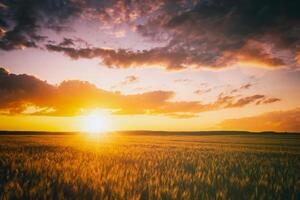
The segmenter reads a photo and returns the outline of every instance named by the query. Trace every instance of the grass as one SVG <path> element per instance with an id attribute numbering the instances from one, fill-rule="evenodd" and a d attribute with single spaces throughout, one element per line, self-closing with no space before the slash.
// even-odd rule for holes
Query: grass
<path id="1" fill-rule="evenodd" d="M 240 133 L 194 133 L 188 134 L 136 132 L 138 133 L 117 133 L 96 138 L 92 138 L 79 134 L 57 135 L 27 134 L 15 135 L 7 133 L 0 135 L 0 199 L 300 199 L 300 135 L 294 134 L 278 134 L 268 133 L 262 134 Z"/>

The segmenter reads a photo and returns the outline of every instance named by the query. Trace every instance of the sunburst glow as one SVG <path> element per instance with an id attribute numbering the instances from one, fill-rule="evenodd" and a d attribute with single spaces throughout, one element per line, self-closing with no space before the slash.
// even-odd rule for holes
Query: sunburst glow
<path id="1" fill-rule="evenodd" d="M 84 117 L 83 122 L 83 130 L 91 135 L 100 135 L 108 131 L 109 129 L 108 123 L 107 116 L 102 113 L 98 112 L 93 112 L 88 115 Z"/>

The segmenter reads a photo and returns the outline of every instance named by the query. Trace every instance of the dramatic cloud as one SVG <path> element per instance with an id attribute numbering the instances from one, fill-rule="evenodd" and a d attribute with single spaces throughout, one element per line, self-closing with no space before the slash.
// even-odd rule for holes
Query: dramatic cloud
<path id="1" fill-rule="evenodd" d="M 300 18 L 297 10 L 300 8 L 300 4 L 295 2 L 287 3 L 283 0 L 269 1 L 248 1 L 240 0 L 236 1 L 228 0 L 210 0 L 208 1 L 194 1 L 193 3 L 186 1 L 171 2 L 163 1 L 154 9 L 151 9 L 155 11 L 151 16 L 150 13 L 144 23 L 137 25 L 137 31 L 142 35 L 156 41 L 162 40 L 169 41 L 166 46 L 154 48 L 149 50 L 139 51 L 134 51 L 126 49 L 120 49 L 108 50 L 101 48 L 74 48 L 51 44 L 47 46 L 48 50 L 62 52 L 74 59 L 83 58 L 99 58 L 109 67 L 124 68 L 150 66 L 161 66 L 168 70 L 177 70 L 184 69 L 188 67 L 197 68 L 203 67 L 216 68 L 220 68 L 230 66 L 241 63 L 247 63 L 258 66 L 275 68 L 298 63 L 295 59 L 299 50 L 299 26 Z M 115 8 L 121 12 L 128 13 L 128 6 L 122 5 L 123 9 Z M 134 8 L 139 8 L 142 6 L 133 1 Z M 146 16 L 144 13 L 138 13 L 139 17 Z M 290 53 L 283 55 L 283 51 L 287 51 Z"/>
<path id="2" fill-rule="evenodd" d="M 159 14 L 138 27 L 138 31 L 145 36 L 155 39 L 167 34 L 170 41 L 168 47 L 174 53 L 185 54 L 186 59 L 177 65 L 183 66 L 187 64 L 200 66 L 222 67 L 241 62 L 262 64 L 267 67 L 278 67 L 286 64 L 286 59 L 281 55 L 281 51 L 285 50 L 289 51 L 291 60 L 295 58 L 296 53 L 299 49 L 300 33 L 299 35 L 300 16 L 298 11 L 300 7 L 300 3 L 296 1 L 288 2 L 281 0 L 268 1 L 254 0 L 249 1 L 245 0 L 207 0 L 203 1 L 197 1 L 186 8 L 187 4 L 183 3 L 170 6 L 165 6 Z"/>
<path id="3" fill-rule="evenodd" d="M 267 53 L 257 48 L 249 47 L 244 47 L 236 51 L 226 52 L 214 62 L 201 62 L 202 55 L 197 53 L 192 55 L 182 47 L 180 46 L 173 47 L 173 46 L 154 48 L 149 50 L 137 51 L 133 51 L 125 49 L 119 49 L 89 48 L 78 48 L 62 45 L 64 42 L 57 45 L 53 44 L 46 45 L 46 48 L 50 51 L 62 52 L 73 59 L 86 58 L 90 59 L 93 58 L 99 58 L 107 67 L 120 68 L 143 67 L 156 66 L 165 68 L 167 70 L 181 70 L 190 67 L 194 68 L 205 67 L 221 68 L 222 67 L 230 66 L 238 62 L 245 63 L 250 63 L 257 64 L 264 67 L 277 67 L 286 65 L 281 59 L 272 57 Z"/>
<path id="4" fill-rule="evenodd" d="M 125 95 L 118 92 L 112 92 L 101 89 L 90 83 L 76 80 L 65 81 L 58 85 L 51 85 L 44 81 L 39 80 L 35 77 L 24 74 L 18 75 L 10 73 L 4 69 L 0 67 L 0 113 L 5 114 L 9 114 L 28 113 L 28 108 L 32 107 L 35 109 L 29 114 L 42 115 L 56 115 L 67 116 L 80 115 L 89 110 L 97 108 L 110 109 L 115 114 L 141 114 L 164 115 L 175 117 L 186 117 L 197 116 L 200 112 L 215 110 L 230 108 L 241 107 L 251 104 L 266 103 L 271 103 L 275 101 L 262 95 L 255 95 L 243 97 L 229 96 L 220 95 L 216 101 L 206 104 L 196 101 L 171 101 L 175 94 L 173 91 L 152 91 L 139 94 Z"/>
<path id="5" fill-rule="evenodd" d="M 153 12 L 158 9 L 159 1 L 151 1 L 147 2 L 115 0 L 114 1 L 94 0 L 21 0 L 0 0 L 0 49 L 5 50 L 22 49 L 28 47 L 37 47 L 41 42 L 45 40 L 45 37 L 41 35 L 42 30 L 49 29 L 61 32 L 73 28 L 70 24 L 71 20 L 76 19 L 91 20 L 104 26 L 125 23 L 129 24 L 138 17 L 142 17 L 148 12 Z M 117 36 L 124 36 L 124 33 L 118 33 Z"/>
<path id="6" fill-rule="evenodd" d="M 11 113 L 18 113 L 23 111 L 26 107 L 26 103 L 31 103 L 42 107 L 47 106 L 46 102 L 49 96 L 53 96 L 55 89 L 54 87 L 32 76 L 26 75 L 25 74 L 21 75 L 10 74 L 4 69 L 0 67 L 0 97 L 1 95 L 0 104 L 0 110 L 7 110 Z"/>
<path id="7" fill-rule="evenodd" d="M 300 108 L 296 108 L 296 109 L 285 111 L 270 112 L 256 116 L 237 119 L 231 119 L 223 121 L 219 126 L 223 129 L 240 130 L 260 131 L 263 130 L 269 131 L 294 132 L 300 132 Z M 255 124 L 255 126 L 252 125 Z"/>
<path id="8" fill-rule="evenodd" d="M 60 31 L 64 28 L 63 25 L 70 17 L 75 16 L 80 12 L 80 0 L 42 0 L 44 1 L 36 0 L 1 0 L 0 13 L 0 49 L 6 50 L 19 49 L 30 47 L 37 47 L 39 43 L 45 39 L 45 37 L 39 34 L 42 28 L 49 28 L 55 30 Z"/>
<path id="9" fill-rule="evenodd" d="M 176 70 L 183 69 L 187 67 L 180 64 L 188 57 L 178 52 L 174 53 L 169 51 L 168 48 L 155 48 L 150 50 L 136 51 L 136 52 L 129 50 L 124 49 L 120 49 L 114 50 L 115 49 L 93 48 L 77 48 L 60 45 L 47 44 L 46 48 L 50 51 L 62 52 L 73 59 L 86 58 L 90 59 L 93 58 L 97 58 L 101 59 L 104 65 L 108 67 L 119 68 L 142 67 L 157 66 L 164 67 L 168 70 Z"/>
<path id="10" fill-rule="evenodd" d="M 134 28 L 134 30 L 146 39 L 161 43 L 166 45 L 140 51 L 119 48 L 113 49 L 106 49 L 102 47 L 79 47 L 70 40 L 66 40 L 61 43 L 50 43 L 45 47 L 51 51 L 62 52 L 73 59 L 86 58 L 100 58 L 107 67 L 123 68 L 157 66 L 170 70 L 179 70 L 187 68 L 200 68 L 204 67 L 217 69 L 244 63 L 268 68 L 291 67 L 299 65 L 300 27 L 300 3 L 296 1 L 287 2 L 283 0 L 266 1 L 256 0 L 198 0 L 194 1 L 184 0 L 172 1 L 168 0 L 156 1 L 129 1 L 117 0 L 113 1 L 77 0 L 47 0 L 43 1 L 35 0 L 26 1 L 22 0 L 2 0 L 0 5 L 0 49 L 7 50 L 29 47 L 36 47 L 46 38 L 39 33 L 45 28 L 62 31 L 70 19 L 80 19 L 92 21 L 106 27 L 124 24 Z M 126 37 L 126 29 L 119 32 L 111 29 L 113 35 L 120 37 Z"/>

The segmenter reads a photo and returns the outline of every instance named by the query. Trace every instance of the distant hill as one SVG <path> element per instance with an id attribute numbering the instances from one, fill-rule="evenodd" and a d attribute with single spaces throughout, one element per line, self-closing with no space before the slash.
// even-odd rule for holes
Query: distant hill
<path id="1" fill-rule="evenodd" d="M 275 132 L 269 131 L 259 132 L 239 131 L 119 131 L 118 133 L 122 134 L 131 135 L 159 135 L 163 136 L 163 135 L 167 136 L 176 135 L 188 135 L 192 136 L 211 135 L 279 135 L 294 134 L 298 134 L 300 133 L 284 132 Z"/>
<path id="2" fill-rule="evenodd" d="M 80 134 L 77 132 L 55 132 L 39 131 L 0 131 L 0 135 L 71 135 Z"/>
<path id="3" fill-rule="evenodd" d="M 260 132 L 236 131 L 148 131 L 138 130 L 136 131 L 119 131 L 109 132 L 112 134 L 136 135 L 161 136 L 172 136 L 176 135 L 181 136 L 179 135 L 192 136 L 215 135 L 275 135 L 300 134 L 300 133 L 284 132 L 274 132 L 270 131 Z M 74 135 L 83 134 L 79 132 L 59 132 L 27 131 L 0 131 L 0 135 Z"/>

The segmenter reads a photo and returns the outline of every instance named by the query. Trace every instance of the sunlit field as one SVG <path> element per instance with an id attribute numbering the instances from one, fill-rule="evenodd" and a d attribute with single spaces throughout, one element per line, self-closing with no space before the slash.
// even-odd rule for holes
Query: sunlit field
<path id="1" fill-rule="evenodd" d="M 139 132 L 131 133 L 126 133 L 109 133 L 96 136 L 87 134 L 45 135 L 40 134 L 32 135 L 9 135 L 5 134 L 0 136 L 0 199 L 300 199 L 300 136 L 296 134 L 209 133 L 192 134 Z"/>

